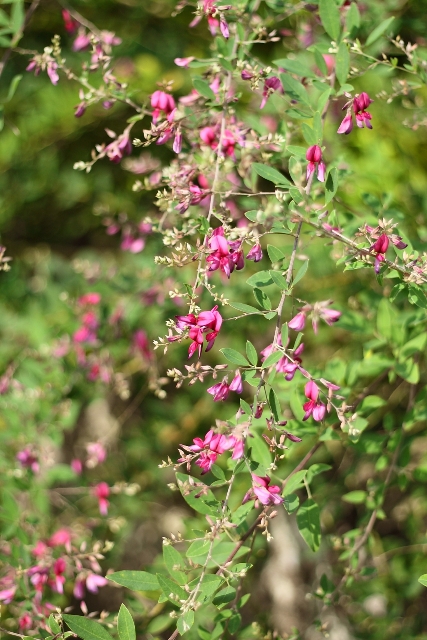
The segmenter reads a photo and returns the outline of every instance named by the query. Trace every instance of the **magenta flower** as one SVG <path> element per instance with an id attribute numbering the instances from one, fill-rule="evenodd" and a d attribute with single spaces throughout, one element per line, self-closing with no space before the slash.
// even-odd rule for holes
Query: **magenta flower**
<path id="1" fill-rule="evenodd" d="M 366 92 L 362 92 L 344 105 L 343 109 L 347 108 L 347 113 L 338 129 L 337 133 L 342 134 L 348 134 L 353 130 L 352 107 L 354 112 L 357 126 L 360 128 L 366 127 L 372 129 L 371 121 L 372 115 L 366 110 L 373 101 Z"/>
<path id="2" fill-rule="evenodd" d="M 307 420 L 312 414 L 314 420 L 320 422 L 324 419 L 326 411 L 326 406 L 320 402 L 318 402 L 319 389 L 314 381 L 310 380 L 305 386 L 305 395 L 308 399 L 308 402 L 304 403 L 303 407 L 305 414 L 303 418 L 303 421 Z"/>
<path id="3" fill-rule="evenodd" d="M 64 23 L 65 28 L 68 33 L 74 33 L 79 26 L 79 23 L 74 19 L 72 17 L 68 10 L 63 9 L 62 11 L 62 15 Z"/>
<path id="4" fill-rule="evenodd" d="M 38 458 L 31 452 L 29 448 L 25 448 L 17 453 L 16 458 L 21 464 L 23 467 L 28 468 L 35 474 L 39 473 L 40 469 Z"/>
<path id="5" fill-rule="evenodd" d="M 166 117 L 170 115 L 176 107 L 174 99 L 171 95 L 164 92 L 165 91 L 156 90 L 151 97 L 151 105 L 154 109 L 153 114 L 153 122 L 155 125 L 159 118 L 159 117 L 162 112 L 164 113 Z"/>
<path id="6" fill-rule="evenodd" d="M 98 484 L 93 488 L 93 495 L 98 499 L 98 503 L 100 514 L 104 516 L 108 515 L 108 509 L 109 503 L 108 498 L 110 494 L 110 489 L 106 482 L 102 482 Z"/>
<path id="7" fill-rule="evenodd" d="M 209 264 L 209 271 L 214 271 L 220 269 L 229 278 L 234 269 L 241 270 L 244 266 L 244 259 L 240 241 L 229 241 L 225 238 L 223 226 L 214 230 L 207 242 L 208 247 L 211 251 L 210 255 L 206 259 Z"/>
<path id="8" fill-rule="evenodd" d="M 242 504 L 246 503 L 249 499 L 257 499 L 265 506 L 282 504 L 284 500 L 281 495 L 281 488 L 276 485 L 270 485 L 270 477 L 266 476 L 262 477 L 252 474 L 253 487 L 247 492 L 243 499 Z"/>
<path id="9" fill-rule="evenodd" d="M 322 150 L 318 145 L 314 145 L 309 147 L 306 153 L 306 158 L 309 162 L 308 163 L 306 176 L 307 181 L 313 173 L 317 170 L 317 177 L 320 182 L 325 182 L 325 173 L 326 167 L 322 160 Z"/>
<path id="10" fill-rule="evenodd" d="M 229 395 L 230 387 L 227 383 L 227 377 L 222 382 L 218 383 L 207 389 L 207 392 L 213 396 L 213 400 L 217 402 L 218 401 L 225 401 Z"/>
<path id="11" fill-rule="evenodd" d="M 352 132 L 353 126 L 353 121 L 351 112 L 348 112 L 341 123 L 337 131 L 338 134 L 343 134 L 347 135 Z"/>
<path id="12" fill-rule="evenodd" d="M 61 528 L 54 533 L 49 539 L 47 543 L 48 547 L 64 546 L 68 549 L 70 549 L 71 538 L 71 534 L 69 530 L 65 528 Z"/>
<path id="13" fill-rule="evenodd" d="M 196 58 L 193 57 L 188 57 L 184 58 L 175 58 L 174 61 L 177 66 L 187 68 L 191 62 Z"/>
<path id="14" fill-rule="evenodd" d="M 248 260 L 252 260 L 256 263 L 262 260 L 263 254 L 261 246 L 258 242 L 251 248 L 246 257 Z"/>
<path id="15" fill-rule="evenodd" d="M 28 613 L 25 613 L 19 620 L 19 631 L 21 632 L 29 630 L 32 626 L 33 625 L 33 621 L 31 617 Z"/>
<path id="16" fill-rule="evenodd" d="M 385 255 L 387 250 L 389 246 L 389 239 L 386 234 L 382 234 L 375 242 L 371 249 L 376 253 L 375 264 L 375 273 L 379 274 L 381 262 L 385 260 Z"/>
<path id="17" fill-rule="evenodd" d="M 121 134 L 105 147 L 105 153 L 111 162 L 118 164 L 124 156 L 131 154 L 132 149 L 132 145 L 130 139 L 130 128 L 132 127 L 127 127 L 122 134 Z"/>
<path id="18" fill-rule="evenodd" d="M 269 97 L 274 91 L 282 89 L 282 84 L 279 78 L 275 76 L 266 79 L 264 83 L 262 98 L 260 109 L 263 109 Z"/>
<path id="19" fill-rule="evenodd" d="M 240 370 L 237 370 L 233 379 L 231 383 L 230 384 L 229 388 L 231 391 L 235 391 L 236 393 L 241 394 L 243 390 L 243 385 Z"/>
<path id="20" fill-rule="evenodd" d="M 205 436 L 204 440 L 197 438 L 193 439 L 194 445 L 188 446 L 180 445 L 191 452 L 200 453 L 200 455 L 196 463 L 202 470 L 202 475 L 208 472 L 216 461 L 218 456 L 228 450 L 236 447 L 237 442 L 235 437 L 216 433 L 211 428 Z M 235 451 L 233 454 L 233 459 L 236 459 L 243 454 L 243 449 L 241 455 L 235 455 Z"/>
<path id="21" fill-rule="evenodd" d="M 86 587 L 90 592 L 94 593 L 98 593 L 98 589 L 108 584 L 108 580 L 104 577 L 90 572 L 86 579 Z"/>
<path id="22" fill-rule="evenodd" d="M 101 300 L 101 296 L 99 293 L 91 292 L 86 294 L 85 294 L 78 299 L 78 304 L 81 306 L 95 306 L 99 304 Z"/>
<path id="23" fill-rule="evenodd" d="M 188 351 L 190 358 L 197 350 L 200 358 L 204 339 L 205 332 L 207 344 L 206 351 L 209 351 L 213 346 L 222 324 L 222 317 L 215 306 L 211 311 L 207 311 L 201 312 L 197 318 L 192 313 L 185 316 L 176 316 L 177 328 L 181 330 L 189 327 L 189 336 L 192 341 Z M 172 336 L 167 339 L 171 342 L 178 340 L 178 336 Z"/>
<path id="24" fill-rule="evenodd" d="M 80 29 L 78 34 L 73 43 L 72 49 L 76 52 L 83 51 L 89 48 L 91 43 L 90 35 L 88 35 L 84 29 Z"/>
<path id="25" fill-rule="evenodd" d="M 65 582 L 65 578 L 62 574 L 65 572 L 66 566 L 65 560 L 62 558 L 58 558 L 53 565 L 53 569 L 55 577 L 54 579 L 49 581 L 52 589 L 58 593 L 63 594 L 63 585 Z"/>
<path id="26" fill-rule="evenodd" d="M 288 322 L 288 327 L 296 331 L 303 331 L 305 326 L 306 317 L 304 312 L 299 312 L 297 315 Z"/>

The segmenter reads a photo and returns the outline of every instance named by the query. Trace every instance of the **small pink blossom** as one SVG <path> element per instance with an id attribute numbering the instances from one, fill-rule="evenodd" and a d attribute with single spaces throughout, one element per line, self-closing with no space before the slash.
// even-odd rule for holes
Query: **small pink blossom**
<path id="1" fill-rule="evenodd" d="M 241 394 L 243 390 L 243 385 L 240 370 L 237 370 L 233 379 L 231 383 L 230 384 L 229 388 L 231 391 L 235 391 L 236 393 Z"/>
<path id="2" fill-rule="evenodd" d="M 39 466 L 38 458 L 33 454 L 29 448 L 25 448 L 25 449 L 17 453 L 16 458 L 21 464 L 23 467 L 28 468 L 35 474 L 39 473 L 40 469 L 40 464 Z"/>
<path id="3" fill-rule="evenodd" d="M 256 263 L 262 260 L 263 254 L 261 246 L 258 242 L 251 248 L 246 257 L 248 260 L 252 260 Z"/>
<path id="4" fill-rule="evenodd" d="M 71 548 L 70 546 L 71 540 L 71 534 L 69 530 L 65 528 L 59 528 L 56 532 L 52 534 L 47 543 L 48 547 L 66 546 L 67 550 Z"/>
<path id="5" fill-rule="evenodd" d="M 83 469 L 83 464 L 81 460 L 79 459 L 73 459 L 70 464 L 72 470 L 78 475 L 79 475 L 82 473 Z"/>
<path id="6" fill-rule="evenodd" d="M 174 61 L 177 66 L 187 68 L 191 62 L 196 58 L 193 57 L 188 57 L 184 58 L 175 58 Z"/>
<path id="7" fill-rule="evenodd" d="M 319 389 L 314 381 L 311 380 L 305 384 L 305 394 L 308 399 L 308 402 L 304 403 L 303 408 L 305 412 L 303 419 L 304 422 L 306 420 L 312 415 L 315 421 L 321 422 L 324 419 L 326 411 L 326 406 L 322 403 L 318 401 Z"/>
<path id="8" fill-rule="evenodd" d="M 266 79 L 264 83 L 262 102 L 261 101 L 260 109 L 263 109 L 269 97 L 274 91 L 282 89 L 282 84 L 279 78 L 275 76 Z"/>
<path id="9" fill-rule="evenodd" d="M 98 589 L 108 584 L 108 580 L 104 577 L 90 572 L 86 579 L 86 587 L 90 592 L 94 593 L 98 593 Z"/>
<path id="10" fill-rule="evenodd" d="M 101 515 L 106 516 L 108 513 L 108 509 L 109 503 L 108 498 L 110 494 L 110 489 L 106 482 L 102 482 L 98 484 L 93 488 L 93 494 L 98 500 L 99 510 Z"/>
<path id="11" fill-rule="evenodd" d="M 225 401 L 229 395 L 230 387 L 227 383 L 227 377 L 222 382 L 218 383 L 207 389 L 207 392 L 213 396 L 213 400 L 217 402 L 218 401 Z"/>
<path id="12" fill-rule="evenodd" d="M 306 317 L 304 312 L 300 312 L 288 322 L 288 327 L 294 330 L 299 332 L 304 330 L 305 325 Z"/>
<path id="13" fill-rule="evenodd" d="M 86 449 L 88 456 L 86 463 L 87 468 L 94 468 L 105 461 L 107 457 L 107 452 L 104 446 L 99 442 L 95 442 L 86 444 Z"/>
<path id="14" fill-rule="evenodd" d="M 325 172 L 326 168 L 324 163 L 322 160 L 322 150 L 318 145 L 314 145 L 309 147 L 306 153 L 306 158 L 308 162 L 306 177 L 307 181 L 313 173 L 317 170 L 317 177 L 320 182 L 325 182 Z"/>
<path id="15" fill-rule="evenodd" d="M 281 488 L 276 485 L 270 485 L 270 477 L 266 476 L 262 477 L 252 474 L 252 480 L 253 484 L 252 488 L 248 491 L 244 497 L 243 502 L 244 503 L 251 499 L 257 499 L 265 506 L 282 504 L 284 500 L 281 495 Z"/>
<path id="16" fill-rule="evenodd" d="M 78 22 L 74 19 L 72 17 L 69 11 L 65 9 L 62 10 L 62 15 L 66 31 L 71 34 L 75 32 L 79 26 L 79 22 Z"/>

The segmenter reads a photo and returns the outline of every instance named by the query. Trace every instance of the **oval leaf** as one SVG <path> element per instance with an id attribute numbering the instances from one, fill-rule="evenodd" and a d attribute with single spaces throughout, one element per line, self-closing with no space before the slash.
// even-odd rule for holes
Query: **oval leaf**
<path id="1" fill-rule="evenodd" d="M 270 166 L 258 163 L 254 163 L 252 166 L 254 170 L 257 174 L 265 179 L 270 181 L 277 185 L 284 186 L 291 186 L 290 181 L 278 171 Z"/>
<path id="2" fill-rule="evenodd" d="M 132 571 L 124 570 L 122 571 L 116 572 L 106 576 L 111 581 L 135 591 L 154 591 L 159 589 L 159 585 L 156 576 L 144 571 Z"/>
<path id="3" fill-rule="evenodd" d="M 234 364 L 241 366 L 249 366 L 250 364 L 246 358 L 236 350 L 229 348 L 220 349 L 221 352 L 228 361 Z"/>
<path id="4" fill-rule="evenodd" d="M 112 637 L 102 625 L 95 621 L 81 616 L 67 614 L 63 614 L 63 618 L 67 624 L 69 628 L 83 640 L 112 640 Z"/>
<path id="5" fill-rule="evenodd" d="M 135 624 L 131 615 L 129 611 L 125 605 L 121 604 L 118 616 L 118 633 L 121 640 L 136 640 Z"/>

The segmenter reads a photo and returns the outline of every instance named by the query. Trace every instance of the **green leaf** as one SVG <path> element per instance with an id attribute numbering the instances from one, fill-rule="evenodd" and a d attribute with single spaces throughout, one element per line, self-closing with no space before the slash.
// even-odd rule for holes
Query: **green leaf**
<path id="1" fill-rule="evenodd" d="M 319 549 L 321 539 L 320 518 L 320 514 L 318 506 L 312 499 L 309 499 L 299 507 L 296 518 L 299 531 L 305 541 L 312 551 L 315 552 Z"/>
<path id="2" fill-rule="evenodd" d="M 169 578 L 161 574 L 157 574 L 157 579 L 161 589 L 166 598 L 177 605 L 181 600 L 186 601 L 189 594 L 180 586 L 175 582 Z"/>
<path id="3" fill-rule="evenodd" d="M 305 160 L 306 156 L 307 148 L 302 146 L 293 145 L 289 145 L 285 148 L 289 153 L 297 157 L 297 158 Z"/>
<path id="4" fill-rule="evenodd" d="M 295 512 L 298 509 L 299 505 L 299 498 L 296 494 L 292 493 L 287 495 L 286 496 L 284 500 L 284 506 L 288 513 L 291 514 Z"/>
<path id="5" fill-rule="evenodd" d="M 392 310 L 391 306 L 386 298 L 383 298 L 380 302 L 378 307 L 377 318 L 377 329 L 380 335 L 388 340 L 390 340 L 392 336 L 392 327 L 393 321 Z"/>
<path id="6" fill-rule="evenodd" d="M 218 592 L 213 601 L 213 604 L 216 606 L 224 605 L 230 602 L 235 599 L 236 593 L 236 589 L 233 587 L 227 587 Z"/>
<path id="7" fill-rule="evenodd" d="M 123 570 L 118 572 L 113 573 L 106 576 L 111 581 L 135 591 L 154 591 L 159 589 L 159 585 L 156 576 L 144 571 Z"/>
<path id="8" fill-rule="evenodd" d="M 259 271 L 248 278 L 246 282 L 249 286 L 258 288 L 267 286 L 272 285 L 273 281 L 270 274 L 270 271 L 264 270 L 263 271 Z"/>
<path id="9" fill-rule="evenodd" d="M 252 166 L 256 174 L 272 182 L 277 185 L 282 186 L 291 186 L 290 181 L 278 171 L 270 166 L 258 163 L 253 163 Z"/>
<path id="10" fill-rule="evenodd" d="M 301 470 L 292 475 L 286 483 L 285 485 L 284 492 L 283 492 L 286 497 L 292 494 L 303 485 L 305 476 L 306 476 L 307 472 L 306 470 Z"/>
<path id="11" fill-rule="evenodd" d="M 208 82 L 199 77 L 193 78 L 193 85 L 197 92 L 204 97 L 211 100 L 216 100 L 216 95 L 210 87 Z"/>
<path id="12" fill-rule="evenodd" d="M 322 24 L 326 32 L 331 38 L 333 40 L 337 42 L 340 34 L 340 15 L 338 7 L 335 0 L 319 0 L 319 13 Z"/>
<path id="13" fill-rule="evenodd" d="M 272 263 L 280 262 L 282 260 L 286 257 L 282 250 L 274 246 L 269 244 L 268 246 L 267 244 L 267 250 L 269 258 Z"/>
<path id="14" fill-rule="evenodd" d="M 280 79 L 283 85 L 285 91 L 289 98 L 296 101 L 301 102 L 305 105 L 311 108 L 309 97 L 305 88 L 301 83 L 290 75 L 282 73 L 280 75 Z"/>
<path id="15" fill-rule="evenodd" d="M 419 367 L 418 364 L 411 360 L 407 360 L 404 362 L 398 362 L 395 366 L 395 370 L 397 374 L 411 384 L 418 384 L 420 377 Z"/>
<path id="16" fill-rule="evenodd" d="M 181 635 L 185 634 L 186 632 L 190 630 L 194 623 L 194 611 L 190 610 L 178 618 L 177 623 L 177 629 Z"/>
<path id="17" fill-rule="evenodd" d="M 186 556 L 191 559 L 198 558 L 207 554 L 209 550 L 210 546 L 210 541 L 202 539 L 204 540 L 196 540 L 191 543 L 186 553 Z"/>
<path id="18" fill-rule="evenodd" d="M 246 353 L 249 361 L 252 365 L 256 366 L 258 361 L 258 355 L 256 350 L 253 344 L 249 341 L 247 341 L 246 344 Z"/>
<path id="19" fill-rule="evenodd" d="M 298 271 L 293 279 L 292 286 L 294 286 L 303 278 L 307 271 L 309 263 L 309 260 L 305 260 L 302 265 Z"/>
<path id="20" fill-rule="evenodd" d="M 255 313 L 259 314 L 260 313 L 259 309 L 256 308 L 250 305 L 249 305 L 242 303 L 238 303 L 230 302 L 229 304 L 232 308 L 236 309 L 245 313 Z"/>
<path id="21" fill-rule="evenodd" d="M 183 560 L 179 552 L 171 545 L 163 545 L 163 558 L 166 568 L 171 576 L 180 584 L 185 584 L 187 580 L 186 574 L 180 570 L 184 564 Z"/>
<path id="22" fill-rule="evenodd" d="M 401 350 L 401 357 L 410 357 L 416 353 L 424 351 L 426 345 L 427 339 L 427 333 L 422 333 L 405 343 Z"/>
<path id="23" fill-rule="evenodd" d="M 306 480 L 309 484 L 315 476 L 327 471 L 331 469 L 331 465 L 326 464 L 322 463 L 312 464 L 311 466 L 307 471 Z"/>
<path id="24" fill-rule="evenodd" d="M 274 418 L 277 423 L 280 420 L 281 412 L 280 402 L 277 395 L 273 389 L 271 388 L 268 395 L 268 402 Z"/>
<path id="25" fill-rule="evenodd" d="M 52 613 L 49 617 L 48 621 L 48 625 L 53 635 L 57 634 L 61 634 L 61 629 L 59 625 L 56 621 Z"/>
<path id="26" fill-rule="evenodd" d="M 329 172 L 326 180 L 325 187 L 325 205 L 329 204 L 335 195 L 337 191 L 338 187 L 338 171 L 334 166 Z"/>
<path id="27" fill-rule="evenodd" d="M 339 47 L 336 59 L 336 76 L 340 84 L 340 85 L 344 85 L 347 80 L 350 67 L 350 56 L 346 42 L 342 42 Z"/>
<path id="28" fill-rule="evenodd" d="M 306 123 L 302 123 L 301 128 L 303 136 L 307 144 L 310 146 L 317 144 L 317 137 L 312 127 L 311 127 Z"/>
<path id="29" fill-rule="evenodd" d="M 313 129 L 316 139 L 317 144 L 321 144 L 323 136 L 323 125 L 320 111 L 316 111 L 313 118 Z"/>
<path id="30" fill-rule="evenodd" d="M 422 308 L 427 308 L 427 301 L 426 296 L 423 291 L 419 286 L 410 284 L 408 287 L 408 299 L 411 304 L 416 305 Z"/>
<path id="31" fill-rule="evenodd" d="M 314 78 L 318 77 L 316 75 L 310 67 L 296 60 L 286 58 L 284 59 L 275 60 L 274 63 L 279 67 L 284 69 L 289 72 L 302 77 Z"/>
<path id="32" fill-rule="evenodd" d="M 280 351 L 276 351 L 272 353 L 263 361 L 262 368 L 265 369 L 270 367 L 277 363 L 282 357 L 283 355 L 284 354 Z"/>
<path id="33" fill-rule="evenodd" d="M 326 62 L 321 52 L 316 48 L 315 50 L 314 48 L 314 55 L 316 64 L 319 69 L 324 76 L 328 75 L 328 70 Z"/>
<path id="34" fill-rule="evenodd" d="M 250 364 L 246 358 L 236 350 L 229 348 L 224 348 L 219 350 L 228 361 L 234 364 L 241 366 L 249 366 Z"/>
<path id="35" fill-rule="evenodd" d="M 25 16 L 24 8 L 23 4 L 23 0 L 15 0 L 12 7 L 11 12 L 11 18 L 10 25 L 13 30 L 14 34 L 17 34 L 21 29 L 23 25 Z"/>
<path id="36" fill-rule="evenodd" d="M 393 16 L 388 18 L 379 24 L 369 35 L 366 41 L 366 46 L 369 46 L 374 43 L 377 39 L 381 37 L 385 31 L 386 31 L 393 21 L 394 17 Z"/>
<path id="37" fill-rule="evenodd" d="M 246 218 L 253 222 L 257 222 L 258 221 L 259 213 L 260 213 L 259 210 L 250 210 L 252 211 L 248 211 L 244 214 Z"/>
<path id="38" fill-rule="evenodd" d="M 67 614 L 63 614 L 63 618 L 71 630 L 75 633 L 83 640 L 110 640 L 113 638 L 102 625 L 95 621 L 81 616 Z"/>
<path id="39" fill-rule="evenodd" d="M 20 82 L 23 76 L 21 75 L 16 75 L 12 80 L 10 84 L 7 96 L 5 102 L 9 102 L 13 97 Z"/>
<path id="40" fill-rule="evenodd" d="M 254 296 L 259 305 L 266 311 L 270 311 L 272 306 L 271 303 L 270 299 L 267 294 L 260 289 L 256 287 L 253 290 L 253 292 Z M 270 319 L 269 314 L 265 314 L 265 318 Z"/>
<path id="41" fill-rule="evenodd" d="M 270 270 L 270 274 L 271 278 L 276 286 L 281 290 L 284 291 L 288 289 L 288 284 L 285 278 L 277 271 Z"/>
<path id="42" fill-rule="evenodd" d="M 421 576 L 420 577 L 418 580 L 423 586 L 427 587 L 427 574 L 425 574 Z"/>
<path id="43" fill-rule="evenodd" d="M 135 625 L 132 617 L 129 611 L 125 605 L 121 604 L 118 616 L 118 632 L 120 640 L 136 640 L 136 636 Z"/>
<path id="44" fill-rule="evenodd" d="M 181 494 L 189 506 L 194 510 L 205 515 L 216 515 L 220 507 L 220 503 L 216 499 L 212 491 L 208 490 L 206 494 L 204 493 L 196 498 L 195 493 L 199 495 L 200 491 L 200 487 L 194 487 L 194 491 L 187 492 L 189 485 L 191 488 L 190 476 L 177 472 L 176 476 Z"/>
<path id="45" fill-rule="evenodd" d="M 346 24 L 347 29 L 351 34 L 359 28 L 360 24 L 360 14 L 356 3 L 353 1 L 347 13 Z"/>
<path id="46" fill-rule="evenodd" d="M 288 340 L 289 328 L 287 323 L 284 323 L 281 328 L 281 338 L 283 347 L 286 347 Z"/>
<path id="47" fill-rule="evenodd" d="M 367 497 L 367 495 L 366 491 L 360 490 L 356 490 L 348 493 L 342 496 L 342 499 L 346 502 L 353 504 L 359 504 L 364 503 Z"/>

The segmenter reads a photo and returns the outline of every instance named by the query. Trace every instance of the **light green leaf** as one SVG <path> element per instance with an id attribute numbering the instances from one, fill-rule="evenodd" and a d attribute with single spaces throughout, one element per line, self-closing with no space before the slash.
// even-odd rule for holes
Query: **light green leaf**
<path id="1" fill-rule="evenodd" d="M 249 341 L 247 341 L 246 344 L 246 353 L 249 361 L 252 365 L 256 366 L 258 361 L 258 355 L 256 350 L 253 344 Z"/>
<path id="2" fill-rule="evenodd" d="M 302 77 L 316 78 L 317 76 L 310 67 L 296 60 L 286 58 L 284 59 L 275 60 L 274 63 L 279 67 L 284 69 L 289 72 Z"/>
<path id="3" fill-rule="evenodd" d="M 360 24 L 360 15 L 359 10 L 356 3 L 353 1 L 347 13 L 346 23 L 346 27 L 349 33 L 351 34 L 359 28 Z"/>
<path id="4" fill-rule="evenodd" d="M 265 179 L 270 181 L 277 185 L 282 186 L 291 186 L 290 181 L 278 171 L 270 166 L 258 163 L 253 163 L 252 167 L 256 174 L 257 174 Z"/>
<path id="5" fill-rule="evenodd" d="M 178 618 L 177 623 L 177 629 L 181 635 L 185 634 L 186 632 L 190 630 L 194 623 L 194 611 L 190 610 Z"/>
<path id="6" fill-rule="evenodd" d="M 127 608 L 124 604 L 121 604 L 118 616 L 118 633 L 121 640 L 136 640 L 136 636 L 135 625 L 132 616 Z"/>
<path id="7" fill-rule="evenodd" d="M 273 389 L 271 388 L 268 395 L 268 402 L 274 418 L 277 423 L 280 420 L 281 412 L 280 402 L 277 395 Z"/>
<path id="8" fill-rule="evenodd" d="M 5 102 L 9 102 L 13 97 L 20 82 L 23 76 L 21 75 L 16 75 L 12 80 L 9 86 L 9 88 L 7 96 Z"/>
<path id="9" fill-rule="evenodd" d="M 305 541 L 312 551 L 315 552 L 319 549 L 321 539 L 320 514 L 318 506 L 312 499 L 309 499 L 299 507 L 296 518 L 299 531 Z"/>
<path id="10" fill-rule="evenodd" d="M 329 172 L 326 180 L 325 187 L 325 205 L 329 204 L 335 195 L 337 191 L 338 187 L 338 171 L 334 166 Z"/>
<path id="11" fill-rule="evenodd" d="M 315 476 L 327 471 L 331 469 L 331 465 L 330 465 L 323 463 L 312 464 L 311 466 L 307 471 L 306 479 L 309 484 Z"/>
<path id="12" fill-rule="evenodd" d="M 205 515 L 216 515 L 220 507 L 220 503 L 216 499 L 212 491 L 208 490 L 206 494 L 205 493 L 196 498 L 195 494 L 199 495 L 200 491 L 200 487 L 190 492 L 187 492 L 188 487 L 191 486 L 190 480 L 190 476 L 177 472 L 176 476 L 181 494 L 189 506 L 196 511 Z"/>
<path id="13" fill-rule="evenodd" d="M 348 493 L 342 496 L 342 499 L 346 502 L 353 504 L 359 504 L 364 503 L 367 497 L 367 495 L 366 491 L 360 490 L 356 490 Z"/>
<path id="14" fill-rule="evenodd" d="M 288 289 L 288 285 L 286 279 L 277 271 L 271 270 L 270 273 L 271 278 L 276 286 L 281 290 L 284 291 Z"/>
<path id="15" fill-rule="evenodd" d="M 425 574 L 421 576 L 420 577 L 418 580 L 423 586 L 427 587 L 427 574 Z"/>
<path id="16" fill-rule="evenodd" d="M 301 470 L 292 475 L 286 483 L 284 490 L 284 496 L 288 496 L 292 494 L 304 484 L 304 479 L 307 473 L 307 470 Z"/>
<path id="17" fill-rule="evenodd" d="M 283 355 L 284 354 L 280 351 L 276 351 L 272 353 L 263 361 L 262 368 L 265 369 L 270 367 L 277 363 L 282 357 Z"/>
<path id="18" fill-rule="evenodd" d="M 186 583 L 187 579 L 186 575 L 181 569 L 184 565 L 183 559 L 178 551 L 171 545 L 163 545 L 163 558 L 165 566 L 172 578 L 173 578 L 181 585 Z"/>
<path id="19" fill-rule="evenodd" d="M 340 15 L 338 7 L 335 0 L 319 0 L 319 13 L 322 24 L 327 34 L 337 43 L 340 33 Z"/>
<path id="20" fill-rule="evenodd" d="M 371 32 L 366 41 L 366 46 L 370 46 L 372 44 L 385 33 L 395 18 L 393 16 L 388 18 L 382 22 Z"/>
<path id="21" fill-rule="evenodd" d="M 69 628 L 83 640 L 112 640 L 112 637 L 102 625 L 95 621 L 81 616 L 67 614 L 63 614 L 63 618 L 67 624 Z"/>
<path id="22" fill-rule="evenodd" d="M 302 265 L 298 271 L 293 279 L 292 286 L 295 286 L 305 275 L 307 271 L 309 263 L 309 260 L 305 260 Z"/>
<path id="23" fill-rule="evenodd" d="M 309 97 L 305 88 L 301 83 L 290 75 L 282 73 L 280 75 L 280 79 L 283 85 L 285 92 L 291 99 L 296 101 L 301 102 L 305 105 L 311 108 Z"/>
<path id="24" fill-rule="evenodd" d="M 269 244 L 267 247 L 268 256 L 269 256 L 271 262 L 274 263 L 278 262 L 282 260 L 286 257 L 282 250 L 274 246 Z"/>
<path id="25" fill-rule="evenodd" d="M 386 298 L 383 298 L 380 302 L 378 307 L 377 318 L 377 329 L 380 335 L 388 340 L 392 338 L 392 329 L 393 319 L 392 310 L 391 306 Z"/>
<path id="26" fill-rule="evenodd" d="M 269 271 L 263 270 L 264 271 L 259 271 L 248 278 L 246 282 L 249 286 L 258 288 L 268 286 L 272 284 L 273 282 Z"/>
<path id="27" fill-rule="evenodd" d="M 199 77 L 193 78 L 193 85 L 197 92 L 204 97 L 211 100 L 216 100 L 216 95 L 210 87 L 208 82 Z"/>
<path id="28" fill-rule="evenodd" d="M 113 573 L 106 576 L 111 581 L 135 591 L 154 591 L 159 589 L 159 585 L 155 575 L 142 571 L 123 570 L 118 572 Z"/>
<path id="29" fill-rule="evenodd" d="M 177 605 L 181 600 L 183 601 L 187 600 L 188 596 L 187 592 L 179 585 L 169 578 L 161 574 L 157 574 L 157 579 L 161 589 L 166 598 Z"/>
<path id="30" fill-rule="evenodd" d="M 288 340 L 289 328 L 287 323 L 285 323 L 282 325 L 281 332 L 281 338 L 283 347 L 286 347 Z"/>
<path id="31" fill-rule="evenodd" d="M 250 305 L 245 304 L 236 302 L 237 303 L 231 302 L 228 304 L 233 308 L 243 312 L 244 313 L 255 313 L 259 314 L 260 313 L 259 309 L 256 308 Z"/>
<path id="32" fill-rule="evenodd" d="M 340 85 L 344 85 L 347 80 L 350 67 L 350 56 L 346 42 L 342 42 L 339 47 L 336 59 L 336 76 L 340 84 Z"/>
<path id="33" fill-rule="evenodd" d="M 269 311 L 271 310 L 272 306 L 270 299 L 266 293 L 259 288 L 255 287 L 253 291 L 254 296 L 257 302 L 264 310 Z M 269 314 L 265 314 L 264 318 L 270 319 Z"/>
<path id="34" fill-rule="evenodd" d="M 284 500 L 284 506 L 288 513 L 291 514 L 295 512 L 298 509 L 299 505 L 299 498 L 296 494 L 292 493 L 287 495 L 286 496 Z"/>
<path id="35" fill-rule="evenodd" d="M 240 366 L 250 366 L 250 364 L 246 358 L 236 350 L 229 348 L 224 348 L 219 350 L 230 363 L 236 364 Z"/>

